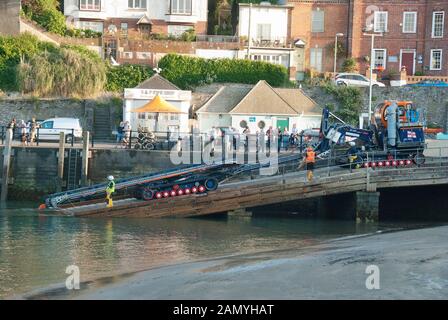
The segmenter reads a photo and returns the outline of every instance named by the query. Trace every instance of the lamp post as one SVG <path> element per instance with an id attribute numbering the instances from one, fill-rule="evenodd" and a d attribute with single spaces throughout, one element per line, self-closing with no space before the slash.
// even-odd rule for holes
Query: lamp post
<path id="1" fill-rule="evenodd" d="M 253 7 L 252 1 L 249 5 L 249 9 L 248 34 L 248 40 L 247 55 L 247 59 L 250 60 L 251 60 L 251 41 L 252 33 L 251 35 L 252 27 L 251 29 L 252 19 L 252 5 Z"/>
<path id="2" fill-rule="evenodd" d="M 335 35 L 335 39 L 334 56 L 334 75 L 336 75 L 337 69 L 337 62 L 338 46 L 337 48 L 338 42 L 338 37 L 342 37 L 345 35 L 342 33 L 338 33 Z"/>
<path id="3" fill-rule="evenodd" d="M 373 84 L 373 70 L 375 66 L 374 64 L 375 56 L 374 47 L 375 37 L 381 37 L 383 33 L 374 34 L 376 33 L 364 33 L 364 36 L 370 36 L 371 38 L 371 44 L 370 65 L 370 73 L 369 94 L 369 104 L 368 117 L 368 121 L 370 121 L 372 116 L 372 104 Z"/>

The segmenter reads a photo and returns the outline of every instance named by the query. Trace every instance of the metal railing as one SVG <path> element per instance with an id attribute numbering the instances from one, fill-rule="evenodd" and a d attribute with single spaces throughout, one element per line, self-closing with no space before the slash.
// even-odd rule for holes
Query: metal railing
<path id="1" fill-rule="evenodd" d="M 32 142 L 32 130 L 26 127 L 25 140 L 24 142 L 23 139 L 22 128 L 16 126 L 13 130 L 13 142 L 15 141 L 29 145 L 34 145 L 38 146 L 42 143 L 49 143 L 60 144 L 60 132 L 65 132 L 65 142 L 69 144 L 72 148 L 77 141 L 82 142 L 83 140 L 83 131 L 79 135 L 76 128 L 53 128 L 49 129 L 43 128 L 37 128 Z M 4 126 L 0 126 L 0 136 L 2 144 L 4 144 L 6 135 L 8 128 Z M 94 147 L 94 136 L 90 133 L 90 138 L 91 146 Z M 54 132 L 49 132 L 45 130 L 54 130 Z"/>
<path id="2" fill-rule="evenodd" d="M 190 141 L 190 150 L 199 151 L 203 152 L 206 146 L 210 144 L 217 150 L 223 146 L 230 149 L 237 150 L 243 149 L 247 152 L 255 152 L 269 150 L 273 144 L 276 144 L 278 152 L 289 151 L 292 149 L 302 152 L 310 143 L 303 138 L 307 135 L 298 135 L 296 139 L 292 139 L 290 135 L 282 135 L 279 143 L 280 136 L 274 136 L 270 137 L 266 135 L 233 133 L 234 134 L 223 134 L 213 135 L 206 133 L 176 132 L 170 131 L 157 131 L 152 133 L 155 137 L 153 142 L 154 148 L 149 150 L 171 150 L 176 146 L 180 147 L 186 140 Z M 135 131 L 131 130 L 123 133 L 122 137 L 117 137 L 116 142 L 129 149 L 133 149 L 146 150 L 143 148 L 136 148 L 139 134 L 146 132 Z M 193 146 L 194 143 L 199 143 L 200 147 L 198 150 L 197 145 Z M 264 147 L 261 145 L 265 143 Z"/>
<path id="3" fill-rule="evenodd" d="M 219 42 L 217 43 L 229 42 L 236 43 L 240 42 L 240 40 L 239 36 L 235 36 L 217 35 L 196 35 L 196 42 Z"/>
<path id="4" fill-rule="evenodd" d="M 348 155 L 331 155 L 327 158 L 323 159 L 317 159 L 314 171 L 314 180 L 323 179 L 336 176 L 349 179 L 356 173 L 366 174 L 367 172 L 374 173 L 382 171 L 397 172 L 404 170 L 409 173 L 427 170 L 432 170 L 436 171 L 442 168 L 448 173 L 448 147 L 431 147 L 424 150 L 425 158 L 424 164 L 417 164 L 409 158 L 407 163 L 403 158 L 396 155 L 388 159 L 384 159 L 384 152 L 372 151 L 366 153 L 366 158 L 359 162 L 358 161 L 341 163 L 348 160 Z M 298 163 L 290 163 L 279 167 L 277 174 L 284 176 L 299 171 Z M 304 180 L 305 178 L 306 167 L 299 168 L 303 173 Z M 420 149 L 411 149 L 409 153 L 422 151 Z M 382 162 L 381 167 L 377 164 Z M 374 167 L 370 164 L 376 163 Z M 364 165 L 369 162 L 369 166 Z"/>

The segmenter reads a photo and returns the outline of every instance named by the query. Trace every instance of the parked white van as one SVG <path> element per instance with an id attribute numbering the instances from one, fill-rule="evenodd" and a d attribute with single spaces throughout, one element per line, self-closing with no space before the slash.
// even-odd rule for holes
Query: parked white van
<path id="1" fill-rule="evenodd" d="M 82 128 L 79 119 L 73 118 L 52 118 L 44 121 L 40 124 L 39 129 L 38 135 L 40 140 L 59 140 L 60 132 L 65 132 L 65 139 L 67 143 L 71 142 L 73 138 L 82 138 Z"/>

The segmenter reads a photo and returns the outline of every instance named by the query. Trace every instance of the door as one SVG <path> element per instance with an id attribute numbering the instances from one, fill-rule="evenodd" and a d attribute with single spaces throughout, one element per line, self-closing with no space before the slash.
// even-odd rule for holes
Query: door
<path id="1" fill-rule="evenodd" d="M 322 66 L 323 56 L 323 49 L 321 48 L 311 48 L 310 53 L 310 67 L 316 71 L 318 72 L 322 72 L 323 70 Z"/>
<path id="2" fill-rule="evenodd" d="M 407 73 L 407 75 L 414 75 L 415 69 L 414 71 L 415 61 L 415 51 L 402 51 L 401 56 L 401 68 L 404 67 L 406 67 Z"/>
<path id="3" fill-rule="evenodd" d="M 284 128 L 288 128 L 289 124 L 289 119 L 287 118 L 277 118 L 277 128 L 280 128 L 281 132 L 283 132 Z"/>

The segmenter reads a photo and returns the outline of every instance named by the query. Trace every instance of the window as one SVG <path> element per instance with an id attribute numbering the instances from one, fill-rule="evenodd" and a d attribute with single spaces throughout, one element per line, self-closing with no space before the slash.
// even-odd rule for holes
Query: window
<path id="1" fill-rule="evenodd" d="M 128 0 L 128 8 L 133 9 L 146 9 L 147 7 L 147 0 Z"/>
<path id="2" fill-rule="evenodd" d="M 445 12 L 441 11 L 439 12 L 433 12 L 432 32 L 432 37 L 435 38 L 442 38 L 444 35 L 444 18 Z"/>
<path id="3" fill-rule="evenodd" d="M 324 11 L 320 10 L 313 10 L 312 13 L 312 32 L 324 32 Z"/>
<path id="4" fill-rule="evenodd" d="M 149 52 L 136 52 L 136 55 L 137 59 L 143 59 L 141 60 L 150 59 L 151 55 L 151 53 Z"/>
<path id="5" fill-rule="evenodd" d="M 100 0 L 79 0 L 79 9 L 82 10 L 92 10 L 99 11 L 101 8 L 101 4 Z"/>
<path id="6" fill-rule="evenodd" d="M 246 121 L 244 120 L 242 120 L 239 124 L 241 128 L 246 128 L 248 125 Z"/>
<path id="7" fill-rule="evenodd" d="M 43 129 L 53 129 L 54 122 L 52 121 L 46 121 L 44 122 L 39 126 Z"/>
<path id="8" fill-rule="evenodd" d="M 170 6 L 170 10 L 171 14 L 192 14 L 192 0 L 171 0 Z"/>
<path id="9" fill-rule="evenodd" d="M 127 59 L 133 59 L 133 52 L 122 52 L 122 58 Z"/>
<path id="10" fill-rule="evenodd" d="M 103 24 L 102 22 L 86 21 L 79 21 L 78 24 L 78 28 L 83 29 L 87 29 L 102 33 L 103 33 Z"/>
<path id="11" fill-rule="evenodd" d="M 323 49 L 321 48 L 313 48 L 309 51 L 311 52 L 310 61 L 310 67 L 315 70 L 319 72 L 323 72 L 322 62 L 323 58 Z"/>
<path id="12" fill-rule="evenodd" d="M 141 120 L 145 120 L 146 119 L 145 115 L 147 114 L 143 113 L 138 113 L 138 119 Z"/>
<path id="13" fill-rule="evenodd" d="M 382 11 L 376 11 L 374 14 L 374 32 L 387 32 L 388 22 L 388 12 Z"/>
<path id="14" fill-rule="evenodd" d="M 417 25 L 417 12 L 404 12 L 403 17 L 403 33 L 416 33 Z"/>
<path id="15" fill-rule="evenodd" d="M 381 67 L 386 68 L 386 49 L 374 49 L 374 64 L 375 68 Z"/>
<path id="16" fill-rule="evenodd" d="M 271 24 L 258 24 L 257 27 L 257 39 L 264 40 L 270 40 L 271 38 Z"/>
<path id="17" fill-rule="evenodd" d="M 128 23 L 121 23 L 120 26 L 121 32 L 123 35 L 127 35 L 128 33 Z"/>
<path id="18" fill-rule="evenodd" d="M 170 120 L 173 121 L 178 121 L 179 119 L 179 115 L 177 114 L 171 114 L 170 116 Z"/>
<path id="19" fill-rule="evenodd" d="M 435 50 L 431 50 L 430 69 L 433 70 L 442 70 L 442 55 L 443 51 L 440 49 L 433 49 Z"/>
<path id="20" fill-rule="evenodd" d="M 171 35 L 176 36 L 180 36 L 185 32 L 193 28 L 191 27 L 193 26 L 177 25 L 168 25 L 168 34 Z"/>

